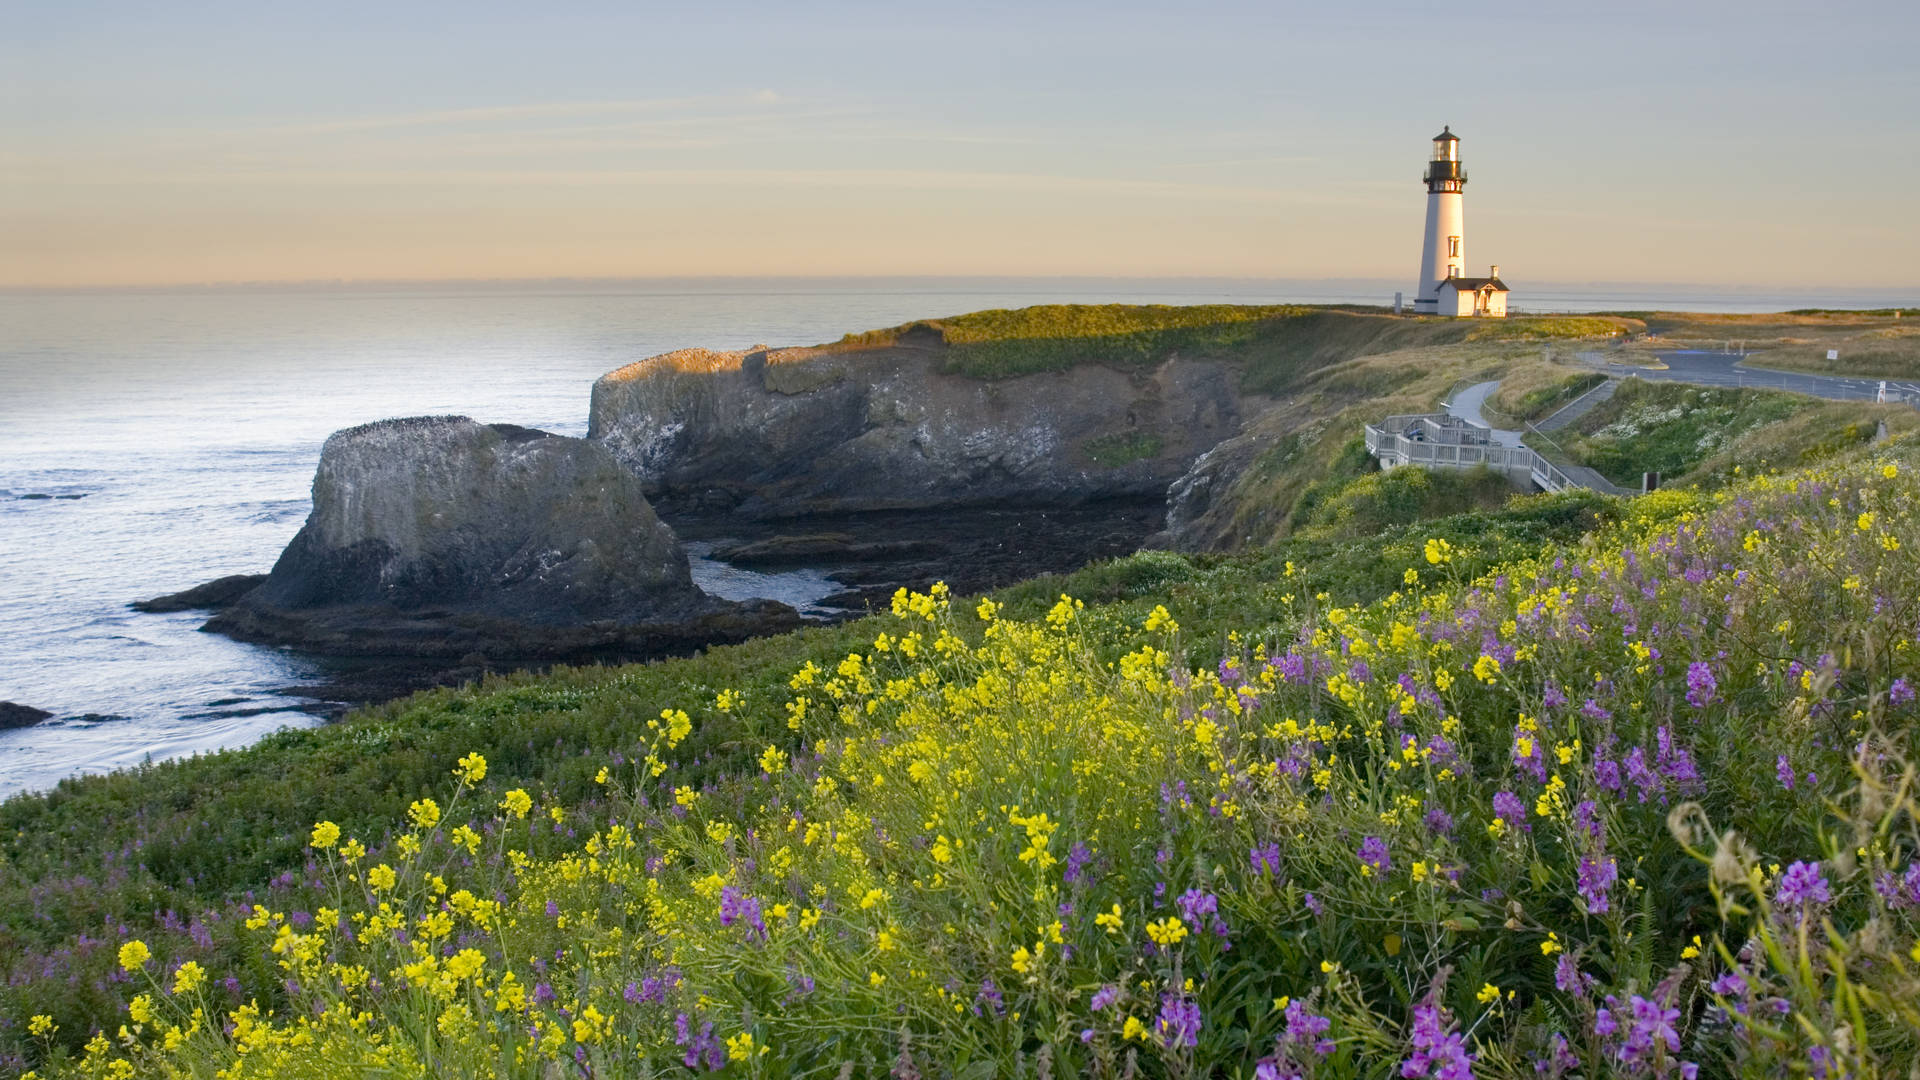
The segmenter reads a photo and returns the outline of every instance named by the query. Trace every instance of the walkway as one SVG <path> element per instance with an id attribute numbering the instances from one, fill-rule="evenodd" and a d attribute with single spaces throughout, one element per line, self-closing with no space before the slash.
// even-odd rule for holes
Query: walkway
<path id="1" fill-rule="evenodd" d="M 1802 393 L 1831 400 L 1875 401 L 1882 380 L 1873 378 L 1805 374 L 1746 365 L 1744 354 L 1691 350 L 1681 350 L 1655 354 L 1668 367 L 1663 370 L 1616 363 L 1602 351 L 1582 351 L 1577 356 L 1613 378 L 1639 378 L 1650 381 L 1670 381 L 1715 386 L 1764 388 Z M 1920 402 L 1920 382 L 1886 379 L 1890 395 L 1900 395 L 1904 400 Z"/>
<path id="2" fill-rule="evenodd" d="M 1483 417 L 1481 410 L 1487 398 L 1499 388 L 1500 380 L 1492 380 L 1471 385 L 1455 394 L 1444 406 L 1448 414 L 1488 429 L 1489 436 L 1494 446 L 1517 447 L 1522 445 L 1522 432 L 1513 430 L 1494 429 Z"/>
<path id="3" fill-rule="evenodd" d="M 1612 397 L 1621 383 L 1620 379 L 1609 377 L 1537 424 L 1533 425 L 1534 429 L 1543 432 L 1560 430 L 1573 424 Z"/>

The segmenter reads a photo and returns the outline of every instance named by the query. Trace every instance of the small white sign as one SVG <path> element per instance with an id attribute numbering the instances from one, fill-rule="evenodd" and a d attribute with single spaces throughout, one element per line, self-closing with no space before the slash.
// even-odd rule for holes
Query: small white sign
<path id="1" fill-rule="evenodd" d="M 1830 361 L 1839 360 L 1839 352 L 1836 348 L 1835 350 L 1827 350 L 1826 359 Z"/>

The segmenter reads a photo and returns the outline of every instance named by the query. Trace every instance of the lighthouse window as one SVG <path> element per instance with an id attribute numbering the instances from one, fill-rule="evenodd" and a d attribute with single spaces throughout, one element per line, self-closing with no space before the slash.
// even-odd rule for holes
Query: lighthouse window
<path id="1" fill-rule="evenodd" d="M 1450 257 L 1458 257 L 1460 254 L 1460 237 L 1456 236 L 1450 236 L 1448 240 L 1449 249 L 1448 253 Z"/>

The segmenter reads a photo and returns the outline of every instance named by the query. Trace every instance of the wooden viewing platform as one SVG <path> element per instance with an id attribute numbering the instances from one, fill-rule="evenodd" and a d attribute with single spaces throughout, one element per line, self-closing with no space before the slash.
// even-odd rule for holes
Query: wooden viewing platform
<path id="1" fill-rule="evenodd" d="M 1552 492 L 1581 487 L 1615 495 L 1628 493 L 1586 466 L 1559 466 L 1525 445 L 1501 445 L 1487 426 L 1445 413 L 1391 415 L 1378 424 L 1365 425 L 1365 449 L 1380 462 L 1382 469 L 1413 465 L 1434 469 L 1468 469 L 1484 466 L 1507 477 L 1516 486 Z"/>

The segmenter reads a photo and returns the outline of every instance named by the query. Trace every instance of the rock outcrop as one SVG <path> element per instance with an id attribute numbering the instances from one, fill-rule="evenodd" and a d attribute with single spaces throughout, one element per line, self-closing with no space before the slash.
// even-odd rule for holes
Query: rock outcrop
<path id="1" fill-rule="evenodd" d="M 226 576 L 182 591 L 132 603 L 131 608 L 146 613 L 167 613 L 191 610 L 218 610 L 234 603 L 266 581 L 268 575 L 260 574 Z"/>
<path id="2" fill-rule="evenodd" d="M 314 482 L 312 513 L 264 581 L 209 620 L 207 629 L 245 640 L 279 643 L 330 654 L 552 659 L 674 650 L 676 646 L 742 638 L 798 624 L 792 610 L 777 604 L 737 605 L 708 596 L 691 583 L 686 554 L 670 529 L 656 517 L 635 475 L 598 444 L 509 425 L 483 425 L 461 416 L 390 420 L 338 432 L 326 441 Z"/>
<path id="3" fill-rule="evenodd" d="M 0 730 L 32 726 L 51 717 L 51 713 L 37 708 L 8 701 L 0 701 Z"/>
<path id="4" fill-rule="evenodd" d="M 1175 358 L 1133 373 L 1093 364 L 1005 379 L 987 380 L 943 373 L 937 343 L 919 346 L 731 351 L 687 350 L 656 357 L 607 374 L 594 385 L 589 436 L 641 475 L 648 496 L 678 511 L 726 511 L 761 519 L 855 512 L 1159 497 L 1198 455 L 1237 430 L 1248 406 L 1229 363 Z"/>

